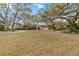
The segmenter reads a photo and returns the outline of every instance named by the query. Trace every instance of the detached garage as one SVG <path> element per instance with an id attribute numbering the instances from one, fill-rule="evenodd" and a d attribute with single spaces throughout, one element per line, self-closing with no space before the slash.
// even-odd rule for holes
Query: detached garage
<path id="1" fill-rule="evenodd" d="M 44 22 L 39 22 L 37 26 L 37 30 L 48 30 L 48 27 L 46 23 Z"/>

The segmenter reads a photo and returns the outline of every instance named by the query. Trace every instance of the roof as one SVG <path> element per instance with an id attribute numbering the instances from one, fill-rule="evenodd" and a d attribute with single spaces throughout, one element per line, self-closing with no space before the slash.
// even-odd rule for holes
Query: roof
<path id="1" fill-rule="evenodd" d="M 36 25 L 39 26 L 46 26 L 48 25 L 44 22 L 40 22 Z"/>

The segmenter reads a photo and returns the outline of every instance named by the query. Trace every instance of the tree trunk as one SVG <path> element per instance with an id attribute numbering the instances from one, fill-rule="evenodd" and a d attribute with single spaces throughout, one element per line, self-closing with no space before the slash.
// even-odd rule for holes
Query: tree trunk
<path id="1" fill-rule="evenodd" d="M 11 29 L 13 33 L 15 30 L 15 23 L 13 21 L 12 29 Z"/>
<path id="2" fill-rule="evenodd" d="M 52 22 L 52 25 L 54 32 L 56 29 L 54 22 Z"/>
<path id="3" fill-rule="evenodd" d="M 5 31 L 8 31 L 8 27 L 5 23 L 4 28 L 5 26 Z"/>

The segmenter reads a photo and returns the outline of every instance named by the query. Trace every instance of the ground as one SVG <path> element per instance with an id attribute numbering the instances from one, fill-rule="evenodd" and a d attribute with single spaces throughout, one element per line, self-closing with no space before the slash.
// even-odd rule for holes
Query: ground
<path id="1" fill-rule="evenodd" d="M 51 56 L 60 55 L 64 56 L 62 55 L 69 55 L 67 56 L 72 55 L 79 55 L 79 34 L 70 34 L 64 33 L 57 31 L 56 32 L 50 31 L 28 31 L 24 32 L 20 32 L 8 33 L 9 32 L 5 33 L 5 32 L 0 33 L 0 55 L 8 55 L 15 56 L 13 55 L 19 56 L 17 55 L 22 56 L 31 56 L 29 55 L 34 56 L 38 56 L 36 55 L 41 56 L 39 55 L 43 56 L 47 56 L 45 55 Z"/>

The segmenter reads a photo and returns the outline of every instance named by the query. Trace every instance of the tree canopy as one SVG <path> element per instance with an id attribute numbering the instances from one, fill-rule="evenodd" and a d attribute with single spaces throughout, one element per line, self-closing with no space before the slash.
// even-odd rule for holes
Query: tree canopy
<path id="1" fill-rule="evenodd" d="M 78 20 L 79 22 L 78 18 L 79 20 L 79 4 L 77 3 L 51 3 L 49 7 L 49 4 L 46 5 L 46 8 L 40 8 L 40 10 L 39 10 L 37 15 L 32 15 L 32 9 L 28 6 L 32 5 L 28 3 L 9 3 L 7 4 L 3 3 L 5 4 L 0 4 L 0 18 L 1 24 L 5 25 L 4 26 L 4 28 L 7 32 L 8 30 L 15 31 L 18 26 L 16 25 L 19 24 L 20 24 L 21 27 L 21 24 L 23 28 L 26 28 L 28 24 L 34 25 L 33 24 L 36 26 L 39 22 L 44 22 L 49 26 L 47 27 L 51 27 L 55 30 L 56 30 L 57 25 L 58 27 L 57 22 L 61 27 L 63 23 L 64 25 L 63 26 L 67 28 L 69 28 L 67 29 L 71 32 L 77 32 L 79 29 Z M 54 21 L 58 19 L 62 19 L 59 21 Z"/>

